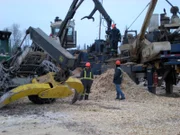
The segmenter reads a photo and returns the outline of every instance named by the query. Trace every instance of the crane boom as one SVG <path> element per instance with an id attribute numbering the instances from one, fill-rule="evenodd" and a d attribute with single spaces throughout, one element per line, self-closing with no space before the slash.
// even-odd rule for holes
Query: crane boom
<path id="1" fill-rule="evenodd" d="M 65 47 L 65 42 L 68 29 L 67 30 L 67 25 L 70 20 L 73 19 L 74 16 L 77 10 L 83 2 L 85 0 L 73 0 L 73 1 L 64 20 L 63 19 L 61 26 L 60 24 L 60 29 L 57 35 L 59 39 L 60 43 L 63 46 L 61 47 Z M 94 4 L 94 8 L 91 13 L 87 16 L 83 17 L 81 20 L 85 18 L 89 19 L 93 19 L 94 20 L 93 16 L 97 10 L 100 12 L 106 21 L 107 23 L 107 31 L 109 31 L 111 27 L 112 20 L 106 11 L 103 7 L 101 3 L 100 4 L 99 0 L 93 0 Z"/>
<path id="2" fill-rule="evenodd" d="M 144 20 L 143 24 L 141 28 L 140 34 L 140 38 L 138 39 L 143 40 L 144 39 L 144 35 L 147 28 L 149 24 L 151 17 L 153 13 L 158 0 L 152 0 L 149 7 L 147 12 L 146 15 L 145 19 Z"/>

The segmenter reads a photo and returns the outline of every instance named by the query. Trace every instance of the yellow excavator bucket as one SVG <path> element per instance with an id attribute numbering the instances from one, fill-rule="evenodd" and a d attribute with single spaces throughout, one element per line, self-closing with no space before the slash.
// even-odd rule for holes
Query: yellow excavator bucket
<path id="1" fill-rule="evenodd" d="M 19 86 L 9 91 L 0 97 L 0 108 L 14 101 L 27 96 L 36 95 L 40 98 L 64 98 L 70 96 L 75 92 L 74 96 L 75 96 L 72 101 L 73 103 L 77 101 L 77 98 L 78 94 L 82 93 L 84 88 L 80 80 L 76 78 L 70 77 L 62 84 L 61 82 L 56 82 L 54 79 L 54 73 L 47 73 L 49 74 L 33 79 L 31 84 L 27 84 Z"/>
<path id="2" fill-rule="evenodd" d="M 19 99 L 30 95 L 39 95 L 37 94 L 47 89 L 50 89 L 51 88 L 49 84 L 41 84 L 35 83 L 37 84 L 28 84 L 17 87 L 6 93 L 2 96 L 1 95 L 0 102 L 0 108 L 1 108 L 6 105 Z"/>

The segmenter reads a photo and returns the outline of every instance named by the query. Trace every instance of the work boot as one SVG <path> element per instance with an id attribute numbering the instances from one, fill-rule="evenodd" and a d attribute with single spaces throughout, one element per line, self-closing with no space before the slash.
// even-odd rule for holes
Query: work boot
<path id="1" fill-rule="evenodd" d="M 85 100 L 88 100 L 88 95 L 85 95 Z"/>
<path id="2" fill-rule="evenodd" d="M 125 97 L 121 97 L 123 98 L 120 98 L 120 100 L 125 100 Z"/>
<path id="3" fill-rule="evenodd" d="M 79 101 L 83 100 L 83 97 L 85 96 L 81 95 L 79 99 Z"/>

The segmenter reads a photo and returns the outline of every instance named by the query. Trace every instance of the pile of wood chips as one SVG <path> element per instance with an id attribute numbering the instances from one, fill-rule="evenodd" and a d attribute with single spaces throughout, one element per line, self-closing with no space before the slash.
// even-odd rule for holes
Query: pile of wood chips
<path id="1" fill-rule="evenodd" d="M 99 76 L 97 76 L 94 80 L 91 90 L 91 95 L 92 99 L 99 100 L 111 100 L 115 98 L 116 96 L 116 91 L 115 86 L 113 83 L 114 69 L 108 69 L 107 71 Z M 136 85 L 131 79 L 124 71 L 123 74 L 123 81 L 121 86 L 122 90 L 124 93 L 126 97 L 126 99 L 130 100 L 141 101 L 143 102 L 147 100 L 151 100 L 155 98 L 157 98 L 158 97 L 154 95 L 147 91 L 147 89 L 146 89 L 141 86 Z"/>

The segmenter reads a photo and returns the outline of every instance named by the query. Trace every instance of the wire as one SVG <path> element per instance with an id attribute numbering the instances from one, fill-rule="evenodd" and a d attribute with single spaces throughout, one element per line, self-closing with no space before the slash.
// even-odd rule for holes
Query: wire
<path id="1" fill-rule="evenodd" d="M 140 16 L 144 11 L 150 4 L 152 2 L 149 2 L 141 12 L 131 24 L 127 29 L 128 30 L 134 23 Z"/>

